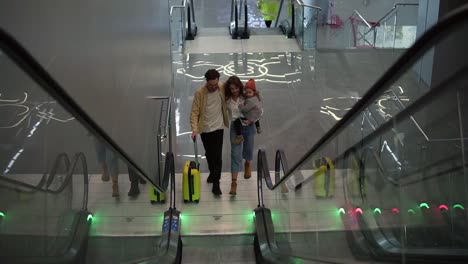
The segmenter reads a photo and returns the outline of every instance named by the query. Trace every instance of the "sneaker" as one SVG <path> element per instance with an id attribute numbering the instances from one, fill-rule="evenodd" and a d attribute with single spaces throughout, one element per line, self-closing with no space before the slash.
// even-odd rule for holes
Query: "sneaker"
<path id="1" fill-rule="evenodd" d="M 219 184 L 219 182 L 215 183 L 214 182 L 212 189 L 212 193 L 217 196 L 221 195 L 222 194 Z"/>
<path id="2" fill-rule="evenodd" d="M 235 145 L 241 144 L 244 140 L 243 136 L 241 135 L 237 135 L 234 140 L 233 143 L 233 144 L 237 144 Z"/>
<path id="3" fill-rule="evenodd" d="M 257 129 L 257 133 L 260 134 L 261 134 L 262 131 L 260 126 L 255 129 Z"/>
<path id="4" fill-rule="evenodd" d="M 207 179 L 207 183 L 213 183 L 214 181 L 214 179 L 211 173 L 210 173 Z"/>

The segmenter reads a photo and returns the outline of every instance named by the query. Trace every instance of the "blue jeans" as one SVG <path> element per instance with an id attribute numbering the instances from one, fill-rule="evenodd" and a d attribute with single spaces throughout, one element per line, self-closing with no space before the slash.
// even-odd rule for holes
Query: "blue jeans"
<path id="1" fill-rule="evenodd" d="M 95 145 L 97 158 L 99 163 L 105 165 L 109 174 L 109 176 L 118 176 L 119 173 L 118 168 L 118 161 L 117 157 L 114 152 L 109 149 L 102 143 L 99 140 L 95 139 Z"/>
<path id="2" fill-rule="evenodd" d="M 231 121 L 230 130 L 231 154 L 231 172 L 234 173 L 241 171 L 241 167 L 242 159 L 245 159 L 246 161 L 250 161 L 253 159 L 254 141 L 254 137 L 256 132 L 255 125 L 252 123 L 251 125 L 243 127 L 242 132 L 244 139 L 243 143 L 239 144 L 234 144 L 232 143 L 236 135 L 234 125 Z"/>

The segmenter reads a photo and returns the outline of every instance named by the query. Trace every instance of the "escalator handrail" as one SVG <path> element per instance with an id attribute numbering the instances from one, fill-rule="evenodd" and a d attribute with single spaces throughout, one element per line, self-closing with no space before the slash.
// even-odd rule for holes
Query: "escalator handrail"
<path id="1" fill-rule="evenodd" d="M 63 153 L 60 153 L 57 157 L 55 161 L 49 174 L 50 175 L 48 179 L 47 178 L 48 174 L 44 173 L 41 179 L 37 185 L 34 185 L 26 183 L 12 179 L 4 177 L 0 177 L 0 181 L 8 182 L 8 183 L 17 185 L 18 186 L 25 188 L 31 189 L 33 191 L 24 191 L 28 193 L 33 193 L 38 191 L 45 192 L 50 192 L 46 189 L 48 188 L 43 188 L 45 184 L 45 186 L 49 186 L 54 179 L 56 175 L 57 170 L 60 163 L 63 160 L 65 164 L 65 171 L 68 172 L 70 168 L 70 161 L 67 154 Z"/>
<path id="2" fill-rule="evenodd" d="M 264 206 L 263 199 L 263 191 L 262 178 L 265 178 L 265 183 L 268 189 L 272 190 L 274 185 L 272 181 L 269 169 L 268 164 L 266 153 L 264 149 L 259 149 L 258 154 L 257 163 L 258 161 L 257 172 L 257 184 L 258 206 Z M 281 170 L 285 174 L 289 169 L 286 156 L 283 150 L 280 149 L 276 151 L 275 162 L 275 182 L 279 181 Z"/>
<path id="3" fill-rule="evenodd" d="M 16 63 L 19 68 L 20 68 L 43 89 L 52 97 L 60 103 L 62 107 L 68 111 L 73 116 L 100 141 L 105 143 L 115 153 L 135 172 L 149 181 L 158 192 L 165 192 L 162 188 L 151 180 L 134 160 L 105 132 L 61 86 L 59 83 L 54 80 L 51 76 L 25 48 L 1 27 L 0 30 L 0 47 L 3 53 Z"/>
<path id="4" fill-rule="evenodd" d="M 68 170 L 67 175 L 65 179 L 61 185 L 55 190 L 53 190 L 49 189 L 51 182 L 46 187 L 47 192 L 53 193 L 57 194 L 62 192 L 70 183 L 74 174 L 78 163 L 80 162 L 84 165 L 83 166 L 84 183 L 87 187 L 89 179 L 88 181 L 88 179 L 87 164 L 85 155 L 81 152 L 79 152 L 75 154 L 71 168 Z"/>
<path id="5" fill-rule="evenodd" d="M 231 21 L 229 22 L 232 22 L 234 18 L 234 24 L 235 26 L 234 31 L 237 35 L 238 31 L 238 21 L 239 17 L 238 2 L 237 0 L 232 0 L 231 3 Z"/>
<path id="6" fill-rule="evenodd" d="M 163 178 L 163 183 L 160 188 L 167 190 L 169 186 L 169 180 L 171 184 L 170 193 L 170 206 L 171 208 L 175 208 L 175 165 L 174 156 L 172 152 L 166 152 L 165 158 L 165 162 Z"/>
<path id="7" fill-rule="evenodd" d="M 380 96 L 380 94 L 387 90 L 391 83 L 404 73 L 427 51 L 432 47 L 434 43 L 448 35 L 457 26 L 468 18 L 468 4 L 451 12 L 440 20 L 438 23 L 433 26 L 416 41 L 375 83 L 349 111 L 345 114 L 343 118 L 339 121 L 302 156 L 299 161 L 292 166 L 279 181 L 274 184 L 270 189 L 273 190 L 292 176 L 294 171 L 301 167 L 312 155 L 330 140 L 340 133 L 353 118 L 357 114 L 362 112 Z M 425 95 L 431 95 L 436 92 L 436 87 Z M 406 113 L 412 112 L 413 107 L 408 107 Z M 381 133 L 379 128 L 376 132 Z M 259 171 L 264 169 L 258 168 Z"/>

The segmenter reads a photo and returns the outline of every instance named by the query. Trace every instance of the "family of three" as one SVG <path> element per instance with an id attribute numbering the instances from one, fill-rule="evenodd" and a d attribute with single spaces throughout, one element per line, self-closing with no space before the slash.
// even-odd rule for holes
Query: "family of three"
<path id="1" fill-rule="evenodd" d="M 213 194 L 218 195 L 222 194 L 219 183 L 222 170 L 222 155 L 224 128 L 230 128 L 231 158 L 231 172 L 232 178 L 230 194 L 236 195 L 238 174 L 241 169 L 242 160 L 245 159 L 244 168 L 244 178 L 251 178 L 251 162 L 253 158 L 254 138 L 255 134 L 262 132 L 258 121 L 263 113 L 262 105 L 256 87 L 255 82 L 252 78 L 244 86 L 240 79 L 236 76 L 231 76 L 224 84 L 219 82 L 220 74 L 216 69 L 209 69 L 205 75 L 206 83 L 196 91 L 194 96 L 190 118 L 192 133 L 192 138 L 194 141 L 199 133 L 204 147 L 209 170 L 208 183 L 213 183 L 212 190 Z"/>

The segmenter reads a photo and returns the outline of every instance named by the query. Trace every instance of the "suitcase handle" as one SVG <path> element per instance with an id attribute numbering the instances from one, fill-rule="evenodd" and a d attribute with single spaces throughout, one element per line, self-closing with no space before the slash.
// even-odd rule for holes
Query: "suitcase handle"
<path id="1" fill-rule="evenodd" d="M 197 138 L 193 139 L 194 145 L 195 161 L 197 169 L 199 169 L 198 154 L 197 143 L 196 139 Z"/>

